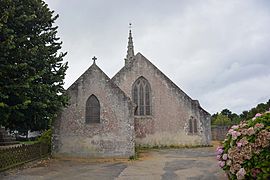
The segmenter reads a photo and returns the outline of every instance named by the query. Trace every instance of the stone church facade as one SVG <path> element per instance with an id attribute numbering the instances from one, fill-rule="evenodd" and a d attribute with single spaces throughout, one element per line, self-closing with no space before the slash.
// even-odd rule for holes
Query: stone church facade
<path id="1" fill-rule="evenodd" d="M 129 33 L 128 49 L 124 67 L 111 79 L 96 65 L 95 61 L 87 71 L 82 75 L 68 88 L 67 92 L 70 97 L 70 104 L 59 115 L 53 126 L 53 156 L 60 156 L 99 157 L 128 157 L 134 155 L 135 145 L 146 146 L 180 146 L 209 145 L 211 142 L 211 129 L 210 114 L 203 109 L 197 100 L 193 100 L 146 58 L 140 53 L 134 54 L 134 50 L 131 31 Z"/>

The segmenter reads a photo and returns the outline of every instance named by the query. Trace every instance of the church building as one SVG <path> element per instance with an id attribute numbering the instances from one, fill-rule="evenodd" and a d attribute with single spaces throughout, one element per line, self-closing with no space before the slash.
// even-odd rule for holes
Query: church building
<path id="1" fill-rule="evenodd" d="M 198 100 L 193 100 L 145 57 L 140 53 L 134 54 L 134 48 L 131 30 L 129 30 L 128 48 L 124 67 L 110 79 L 95 63 L 96 57 L 93 58 L 93 64 L 66 90 L 70 98 L 69 106 L 64 109 L 58 116 L 53 126 L 53 156 L 90 157 L 129 157 L 135 154 L 135 146 L 145 146 L 149 147 L 158 146 L 187 146 L 210 145 L 211 141 L 211 129 L 210 114 L 201 107 Z"/>

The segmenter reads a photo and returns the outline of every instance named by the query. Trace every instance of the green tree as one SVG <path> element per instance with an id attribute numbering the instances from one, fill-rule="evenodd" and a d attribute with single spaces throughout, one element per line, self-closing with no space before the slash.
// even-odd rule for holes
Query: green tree
<path id="1" fill-rule="evenodd" d="M 243 111 L 239 116 L 241 120 L 251 119 L 252 118 L 258 113 L 262 113 L 269 110 L 270 106 L 270 100 L 269 98 L 268 102 L 264 103 L 261 103 L 256 106 L 257 107 L 252 108 L 248 111 Z"/>
<path id="2" fill-rule="evenodd" d="M 63 63 L 63 57 L 67 54 L 58 52 L 61 48 L 61 43 L 56 35 L 57 27 L 52 25 L 58 17 L 54 12 L 50 10 L 45 2 L 41 0 L 1 0 L 0 3 L 0 124 L 12 130 L 16 129 L 22 131 L 47 129 L 50 123 L 57 113 L 67 102 L 67 98 L 64 94 L 63 82 L 68 63 Z"/>
<path id="3" fill-rule="evenodd" d="M 231 119 L 232 124 L 239 124 L 241 120 L 241 119 L 236 113 L 232 113 L 230 116 L 230 121 Z"/>
<path id="4" fill-rule="evenodd" d="M 266 104 L 268 108 L 269 111 L 270 105 L 270 98 Z"/>
<path id="5" fill-rule="evenodd" d="M 228 117 L 233 113 L 228 109 L 223 109 L 221 112 L 221 114 L 226 115 Z"/>
<path id="6" fill-rule="evenodd" d="M 216 121 L 215 120 L 217 117 L 219 113 L 217 112 L 218 113 L 214 113 L 211 117 L 211 125 L 214 125 L 212 124 Z"/>
<path id="7" fill-rule="evenodd" d="M 240 118 L 243 120 L 247 120 L 248 112 L 249 111 L 244 111 L 240 114 Z"/>
<path id="8" fill-rule="evenodd" d="M 239 124 L 240 122 L 241 121 L 253 118 L 257 113 L 262 113 L 269 110 L 270 106 L 270 99 L 265 103 L 261 103 L 257 105 L 257 106 L 253 108 L 248 111 L 244 111 L 239 115 L 235 113 L 233 113 L 228 109 L 223 109 L 219 114 L 218 112 L 212 115 L 212 119 L 211 124 L 213 125 L 222 123 L 224 119 L 224 116 L 226 116 L 228 117 L 230 122 L 229 124 Z M 225 122 L 228 122 L 226 119 Z M 220 116 L 223 115 L 223 117 Z M 226 125 L 228 125 L 227 123 Z"/>
<path id="9" fill-rule="evenodd" d="M 257 105 L 256 108 L 259 112 L 264 112 L 268 110 L 269 107 L 266 102 L 265 104 L 263 103 L 261 103 Z"/>
<path id="10" fill-rule="evenodd" d="M 219 113 L 213 121 L 213 123 L 211 124 L 216 125 L 231 125 L 232 124 L 230 118 L 229 120 L 228 116 L 224 115 L 220 113 Z"/>

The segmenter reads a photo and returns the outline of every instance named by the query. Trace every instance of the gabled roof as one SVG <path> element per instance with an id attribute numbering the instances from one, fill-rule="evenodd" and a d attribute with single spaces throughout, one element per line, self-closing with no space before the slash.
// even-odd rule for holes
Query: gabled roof
<path id="1" fill-rule="evenodd" d="M 114 88 L 115 93 L 119 93 L 123 95 L 127 98 L 130 99 L 117 85 L 113 83 L 109 77 L 95 64 L 97 63 L 93 63 L 77 80 L 67 89 L 68 92 L 70 88 L 71 89 L 77 86 L 79 82 L 83 79 L 89 74 L 90 74 L 91 71 L 98 71 L 101 75 L 102 76 L 103 76 L 107 84 L 108 83 L 113 90 Z"/>
<path id="2" fill-rule="evenodd" d="M 190 97 L 182 90 L 173 82 L 160 70 L 152 63 L 145 57 L 140 53 L 137 53 L 135 57 L 135 60 L 129 65 L 122 68 L 112 77 L 111 81 L 114 82 L 115 82 L 116 79 L 125 74 L 130 70 L 136 61 L 138 61 L 139 58 L 143 59 L 146 63 L 153 67 L 154 70 L 161 76 L 165 79 L 166 83 L 172 87 L 174 89 L 180 94 L 181 94 L 183 98 L 188 100 L 192 102 L 192 104 L 197 105 L 198 105 L 200 109 L 201 109 L 205 112 L 209 114 L 209 113 L 202 108 L 199 104 L 198 100 L 194 100 Z"/>

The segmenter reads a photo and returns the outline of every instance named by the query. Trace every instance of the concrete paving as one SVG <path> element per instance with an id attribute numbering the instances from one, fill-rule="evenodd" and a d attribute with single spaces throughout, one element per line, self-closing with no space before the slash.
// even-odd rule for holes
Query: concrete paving
<path id="1" fill-rule="evenodd" d="M 95 180 L 109 180 L 113 179 L 120 180 L 179 180 L 183 179 L 194 180 L 222 180 L 227 178 L 223 171 L 217 166 L 217 160 L 216 162 L 213 148 L 194 148 L 190 149 L 173 149 L 151 150 L 143 151 L 139 160 L 127 161 L 107 160 L 97 161 L 77 160 L 68 160 L 52 159 L 38 164 L 30 168 L 26 168 L 21 170 L 14 170 L 3 173 L 0 174 L 0 179 L 29 180 L 34 180 L 65 179 L 69 180 L 78 179 L 82 180 L 86 179 Z"/>

